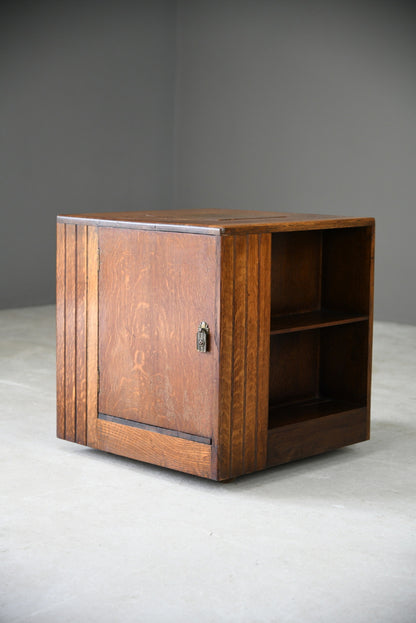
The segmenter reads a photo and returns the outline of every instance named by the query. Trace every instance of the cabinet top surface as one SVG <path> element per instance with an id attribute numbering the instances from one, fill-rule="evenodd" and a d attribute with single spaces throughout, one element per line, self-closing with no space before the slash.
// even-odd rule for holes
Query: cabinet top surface
<path id="1" fill-rule="evenodd" d="M 223 209 L 197 210 L 181 210 L 93 213 L 83 214 L 59 215 L 57 219 L 58 223 L 63 223 L 141 229 L 222 235 L 288 231 L 314 229 L 339 228 L 357 226 L 373 225 L 375 219 L 369 218 L 326 215 Z"/>

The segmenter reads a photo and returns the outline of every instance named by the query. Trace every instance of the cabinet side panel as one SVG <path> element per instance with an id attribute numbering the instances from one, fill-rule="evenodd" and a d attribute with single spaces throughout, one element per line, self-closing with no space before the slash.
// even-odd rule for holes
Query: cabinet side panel
<path id="1" fill-rule="evenodd" d="M 57 437 L 65 439 L 65 251 L 65 231 L 66 225 L 57 223 L 57 244 L 56 267 L 56 382 L 57 404 Z"/>
<path id="2" fill-rule="evenodd" d="M 270 326 L 270 235 L 247 235 L 249 236 L 224 237 L 222 241 L 221 272 L 221 343 L 220 376 L 221 392 L 219 434 L 219 479 L 231 478 L 264 468 L 266 462 L 268 406 L 268 361 Z"/>
<path id="3" fill-rule="evenodd" d="M 92 447 L 97 447 L 98 386 L 98 277 L 99 266 L 98 245 L 98 229 L 89 225 L 87 235 L 87 343 L 87 358 L 86 362 L 87 378 L 87 386 L 86 390 L 87 402 L 87 444 Z"/>

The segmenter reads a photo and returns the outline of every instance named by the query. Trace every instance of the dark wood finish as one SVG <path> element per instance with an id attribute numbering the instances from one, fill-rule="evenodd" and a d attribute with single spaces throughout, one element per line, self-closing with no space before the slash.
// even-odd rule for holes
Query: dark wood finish
<path id="1" fill-rule="evenodd" d="M 270 234 L 257 236 L 224 237 L 222 242 L 221 283 L 221 330 L 219 446 L 218 478 L 224 480 L 264 468 L 266 461 L 268 414 L 267 391 L 269 356 L 270 304 Z"/>
<path id="2" fill-rule="evenodd" d="M 65 438 L 69 441 L 76 441 L 76 345 L 76 308 L 77 304 L 76 295 L 76 232 L 77 226 L 73 225 L 66 225 L 66 235 L 65 278 L 65 363 L 66 367 L 65 380 Z"/>
<path id="3" fill-rule="evenodd" d="M 332 327 L 321 331 L 320 356 L 320 383 L 321 393 L 336 398 L 355 401 L 366 406 L 367 394 L 368 332 L 368 323 L 364 322 L 351 325 L 344 325 L 337 327 Z"/>
<path id="4" fill-rule="evenodd" d="M 374 219 L 224 210 L 121 213 L 57 217 L 57 436 L 91 447 L 223 482 L 247 473 L 365 440 L 369 438 L 373 307 Z M 208 353 L 196 351 L 196 332 L 202 319 L 210 325 Z"/>
<path id="5" fill-rule="evenodd" d="M 248 241 L 246 236 L 234 238 L 234 288 L 233 311 L 233 364 L 232 377 L 233 381 L 232 396 L 232 404 L 230 464 L 230 478 L 244 472 L 244 451 L 245 405 L 246 372 L 245 365 L 247 330 L 246 324 L 247 316 L 247 255 Z"/>
<path id="6" fill-rule="evenodd" d="M 339 229 L 335 231 L 328 231 L 323 233 L 322 302 L 322 308 L 358 314 L 369 314 L 371 292 L 370 287 L 372 244 L 372 228 L 367 226 L 362 228 L 355 228 Z"/>
<path id="7" fill-rule="evenodd" d="M 97 299 L 98 247 L 94 242 L 94 234 L 95 228 L 78 225 L 57 224 L 57 437 L 87 445 L 87 412 L 96 417 L 97 411 L 97 393 L 98 389 L 96 332 L 97 328 L 97 306 L 93 299 Z"/>
<path id="8" fill-rule="evenodd" d="M 270 384 L 269 399 L 271 406 L 283 402 L 305 400 L 319 394 L 317 371 L 319 363 L 319 356 L 320 336 L 318 330 L 272 336 L 270 343 Z"/>
<path id="9" fill-rule="evenodd" d="M 237 210 L 211 209 L 209 210 L 193 210 L 122 212 L 91 214 L 63 215 L 58 216 L 58 222 L 74 224 L 78 223 L 103 227 L 130 228 L 157 231 L 172 231 L 186 233 L 196 233 L 208 235 L 245 235 L 253 233 L 258 234 L 276 232 L 286 232 L 304 230 L 329 229 L 350 227 L 373 226 L 374 219 L 310 214 Z"/>
<path id="10" fill-rule="evenodd" d="M 367 418 L 365 408 L 359 408 L 351 411 L 330 414 L 325 417 L 312 418 L 305 421 L 296 422 L 273 428 L 269 431 L 268 444 L 268 456 L 267 463 L 268 467 L 285 463 L 325 452 L 366 440 L 367 436 L 366 422 Z"/>
<path id="11" fill-rule="evenodd" d="M 268 465 L 278 464 L 364 440 L 369 438 L 373 291 L 374 225 L 370 226 L 321 231 L 321 249 L 317 243 L 318 232 L 308 232 L 313 237 L 306 239 L 303 253 L 298 251 L 302 234 L 296 232 L 285 236 L 285 245 L 280 245 L 281 234 L 275 234 L 272 241 L 280 247 L 273 257 L 272 270 L 277 270 L 282 302 L 277 295 L 273 311 L 296 302 L 298 310 L 305 309 L 305 299 L 310 305 L 311 311 L 274 316 L 271 323 L 270 402 L 268 453 Z M 304 283 L 309 268 L 304 257 L 309 253 L 309 266 L 319 278 L 302 298 L 279 274 L 283 265 L 286 272 L 294 271 L 294 281 L 300 273 L 300 285 Z M 317 242 L 314 249 L 313 236 Z M 313 292 L 317 295 L 314 301 Z"/>
<path id="12" fill-rule="evenodd" d="M 65 241 L 66 225 L 57 223 L 56 258 L 56 382 L 57 404 L 57 437 L 65 440 L 65 380 L 66 376 L 65 353 L 66 332 L 65 331 L 65 313 L 66 309 L 65 298 L 65 262 L 66 246 Z"/>
<path id="13" fill-rule="evenodd" d="M 87 231 L 87 340 L 86 344 L 87 354 L 87 444 L 92 447 L 98 448 L 96 428 L 96 424 L 98 412 L 98 393 L 99 389 L 98 366 L 98 282 L 99 260 L 98 235 L 98 228 L 92 226 L 88 226 Z"/>
<path id="14" fill-rule="evenodd" d="M 358 409 L 362 409 L 362 405 L 345 401 L 322 397 L 314 397 L 312 399 L 298 402 L 282 404 L 270 408 L 269 425 L 269 429 L 280 427 L 305 421 L 325 417 L 333 414 L 346 413 Z"/>
<path id="15" fill-rule="evenodd" d="M 367 362 L 367 390 L 366 394 L 367 402 L 367 434 L 366 438 L 370 439 L 370 428 L 371 398 L 372 366 L 373 329 L 374 297 L 374 264 L 375 242 L 375 222 L 373 221 L 372 225 L 368 227 L 369 237 L 369 276 L 368 285 L 369 295 L 368 304 L 369 310 L 368 335 L 367 342 L 368 348 L 367 353 L 368 357 Z"/>
<path id="16" fill-rule="evenodd" d="M 332 326 L 338 326 L 342 324 L 349 324 L 368 320 L 368 315 L 360 315 L 334 311 L 321 310 L 297 314 L 293 314 L 285 316 L 276 316 L 271 319 L 271 335 L 283 333 L 297 332 L 301 331 Z"/>
<path id="17" fill-rule="evenodd" d="M 87 397 L 86 393 L 87 389 L 87 350 L 84 346 L 87 339 L 87 227 L 80 224 L 77 228 L 76 280 L 76 342 L 77 346 L 76 351 L 75 371 L 76 381 L 76 442 L 86 445 L 87 441 Z"/>
<path id="18" fill-rule="evenodd" d="M 269 334 L 271 309 L 270 310 L 271 284 L 271 240 L 272 238 L 270 234 L 261 234 L 259 238 L 260 249 L 259 254 L 260 258 L 259 267 L 258 316 L 257 384 L 257 430 L 256 445 L 257 469 L 259 470 L 265 467 L 267 462 L 267 445 L 268 423 L 269 401 L 269 382 L 270 338 Z"/>
<path id="19" fill-rule="evenodd" d="M 257 404 L 258 396 L 257 392 L 259 367 L 258 360 L 260 348 L 259 341 L 260 313 L 261 315 L 260 294 L 260 241 L 258 236 L 249 235 L 247 239 L 247 261 L 246 294 L 246 316 L 245 320 L 246 332 L 246 338 L 244 358 L 244 406 L 245 412 L 243 436 L 244 442 L 244 470 L 251 473 L 257 469 L 257 429 L 258 417 Z M 266 408 L 264 420 L 267 426 L 267 410 Z"/>
<path id="20" fill-rule="evenodd" d="M 218 339 L 216 321 L 216 299 L 217 240 L 209 236 L 183 235 L 172 233 L 107 229 L 100 229 L 99 318 L 99 360 L 100 380 L 99 411 L 106 414 L 205 437 L 212 438 L 213 423 L 218 403 Z M 201 321 L 206 321 L 210 328 L 208 353 L 201 354 L 196 349 L 196 332 Z"/>
<path id="21" fill-rule="evenodd" d="M 271 295 L 271 312 L 273 316 L 281 314 L 285 315 L 294 313 L 298 314 L 304 312 L 320 309 L 321 305 L 321 265 L 322 231 L 304 231 L 306 232 L 273 233 L 272 242 Z"/>
<path id="22" fill-rule="evenodd" d="M 235 268 L 234 237 L 224 237 L 221 241 L 221 272 L 220 341 L 220 357 L 219 380 L 220 384 L 219 401 L 218 436 L 217 442 L 213 447 L 213 467 L 216 479 L 227 480 L 230 476 L 231 438 L 233 407 L 233 353 L 234 280 Z"/>
<path id="23" fill-rule="evenodd" d="M 102 450 L 108 452 L 192 474 L 200 477 L 211 478 L 211 445 L 198 443 L 185 439 L 165 435 L 155 432 L 139 429 L 97 419 L 96 423 L 97 433 L 97 447 Z"/>
<path id="24" fill-rule="evenodd" d="M 210 438 L 194 435 L 171 429 L 167 429 L 143 423 L 125 419 L 115 416 L 99 413 L 98 415 L 98 419 L 123 425 L 150 431 L 166 435 L 190 440 L 194 442 L 211 445 L 212 441 Z"/>

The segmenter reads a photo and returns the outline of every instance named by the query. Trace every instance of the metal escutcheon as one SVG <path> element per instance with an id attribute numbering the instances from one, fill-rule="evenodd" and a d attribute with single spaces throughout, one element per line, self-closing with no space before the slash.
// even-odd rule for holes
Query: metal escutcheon
<path id="1" fill-rule="evenodd" d="M 203 353 L 207 352 L 208 348 L 208 340 L 209 328 L 208 324 L 204 321 L 202 321 L 199 326 L 197 334 L 196 345 L 198 351 Z"/>

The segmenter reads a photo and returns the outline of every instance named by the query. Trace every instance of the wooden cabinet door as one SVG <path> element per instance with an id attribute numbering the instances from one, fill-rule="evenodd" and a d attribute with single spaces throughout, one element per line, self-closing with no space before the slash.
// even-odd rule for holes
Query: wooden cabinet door
<path id="1" fill-rule="evenodd" d="M 113 228 L 99 228 L 98 349 L 99 384 L 98 409 L 100 418 L 121 420 L 144 427 L 157 427 L 209 439 L 213 437 L 213 424 L 218 411 L 218 383 L 219 247 L 216 236 Z M 208 352 L 202 353 L 196 349 L 196 335 L 201 320 L 209 324 Z"/>

